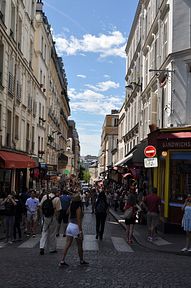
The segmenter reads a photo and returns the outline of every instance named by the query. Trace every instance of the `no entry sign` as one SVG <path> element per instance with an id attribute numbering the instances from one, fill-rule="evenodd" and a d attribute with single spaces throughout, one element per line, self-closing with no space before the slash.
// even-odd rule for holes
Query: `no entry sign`
<path id="1" fill-rule="evenodd" d="M 156 154 L 156 148 L 154 146 L 150 145 L 148 146 L 144 149 L 144 153 L 146 157 L 151 158 L 155 156 Z"/>

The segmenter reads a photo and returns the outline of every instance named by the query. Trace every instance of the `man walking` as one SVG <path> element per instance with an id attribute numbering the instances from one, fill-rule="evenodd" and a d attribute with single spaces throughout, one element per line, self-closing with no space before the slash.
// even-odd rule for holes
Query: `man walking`
<path id="1" fill-rule="evenodd" d="M 159 222 L 159 217 L 161 200 L 159 196 L 157 194 L 157 188 L 153 188 L 152 191 L 152 193 L 146 196 L 144 200 L 144 204 L 146 205 L 147 211 L 147 217 L 148 235 L 148 241 L 153 241 L 156 228 Z"/>
<path id="2" fill-rule="evenodd" d="M 27 236 L 30 236 L 30 232 L 35 238 L 36 232 L 36 225 L 38 216 L 37 213 L 39 205 L 39 201 L 37 197 L 36 199 L 36 194 L 34 190 L 32 190 L 31 193 L 31 197 L 29 197 L 26 201 L 25 205 L 27 210 Z"/>
<path id="3" fill-rule="evenodd" d="M 62 208 L 61 204 L 60 199 L 57 195 L 56 197 L 57 192 L 57 188 L 52 188 L 50 194 L 44 195 L 40 203 L 40 206 L 42 210 L 43 218 L 43 222 L 42 233 L 40 241 L 40 255 L 44 255 L 45 246 L 49 251 L 51 253 L 55 253 L 57 252 L 56 247 L 56 237 L 57 221 L 60 211 Z"/>
<path id="4" fill-rule="evenodd" d="M 58 219 L 57 232 L 56 236 L 58 237 L 59 235 L 60 227 L 63 220 L 63 237 L 67 236 L 65 234 L 65 233 L 68 222 L 69 213 L 68 209 L 70 205 L 71 200 L 71 196 L 68 194 L 66 190 L 63 190 L 62 195 L 61 194 L 60 198 L 62 209 L 60 212 Z"/>

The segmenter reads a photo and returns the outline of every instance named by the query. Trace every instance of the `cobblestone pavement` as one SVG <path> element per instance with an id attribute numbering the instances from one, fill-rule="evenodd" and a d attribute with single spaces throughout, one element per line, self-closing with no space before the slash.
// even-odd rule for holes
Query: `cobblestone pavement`
<path id="1" fill-rule="evenodd" d="M 114 247 L 111 237 L 125 237 L 125 231 L 118 225 L 111 216 L 107 222 L 103 241 L 97 241 L 99 249 L 96 251 L 85 251 L 85 258 L 90 264 L 85 267 L 79 265 L 76 246 L 72 246 L 67 258 L 67 262 L 71 265 L 66 268 L 59 268 L 58 264 L 62 256 L 62 250 L 58 250 L 58 254 L 46 254 L 43 256 L 39 256 L 39 244 L 31 249 L 19 249 L 17 244 L 6 246 L 0 249 L 0 288 L 71 288 L 75 287 L 82 288 L 88 287 L 95 288 L 120 288 L 124 287 L 135 288 L 171 288 L 181 288 L 191 287 L 191 257 L 178 256 L 171 254 L 154 252 L 141 247 L 137 243 L 132 244 L 133 253 L 123 252 L 118 252 Z M 88 212 L 84 215 L 84 235 L 95 235 L 95 216 Z"/>

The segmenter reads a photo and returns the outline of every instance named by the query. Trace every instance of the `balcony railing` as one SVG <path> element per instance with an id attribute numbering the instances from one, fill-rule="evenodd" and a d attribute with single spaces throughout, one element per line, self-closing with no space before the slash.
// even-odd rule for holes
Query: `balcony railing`
<path id="1" fill-rule="evenodd" d="M 14 77 L 9 71 L 8 85 L 8 92 L 13 95 L 14 93 Z"/>
<path id="2" fill-rule="evenodd" d="M 21 93 L 22 89 L 21 88 L 21 83 L 20 85 L 19 81 L 17 81 L 17 85 L 16 90 L 17 88 L 16 93 L 16 98 L 20 103 L 21 101 Z"/>

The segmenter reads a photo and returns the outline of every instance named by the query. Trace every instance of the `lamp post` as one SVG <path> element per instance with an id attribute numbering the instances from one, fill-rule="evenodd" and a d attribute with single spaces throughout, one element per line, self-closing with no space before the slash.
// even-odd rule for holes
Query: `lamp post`
<path id="1" fill-rule="evenodd" d="M 134 82 L 130 82 L 129 84 L 125 86 L 126 89 L 133 90 L 137 87 L 141 88 L 139 89 L 142 90 L 142 83 L 139 84 L 139 83 Z"/>

